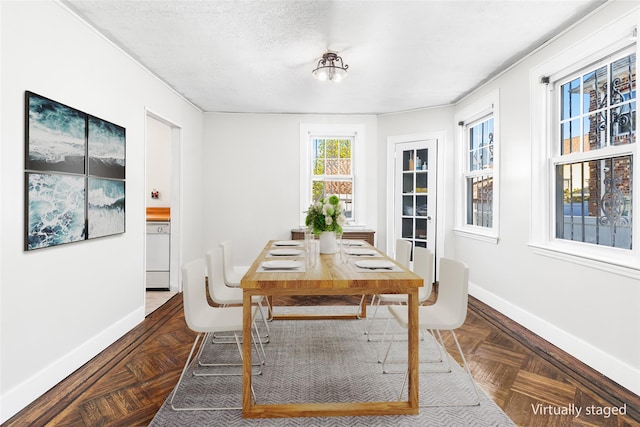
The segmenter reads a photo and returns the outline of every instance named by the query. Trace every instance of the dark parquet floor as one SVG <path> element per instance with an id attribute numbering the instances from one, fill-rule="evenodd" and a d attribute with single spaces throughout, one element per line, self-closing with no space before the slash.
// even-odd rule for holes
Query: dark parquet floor
<path id="1" fill-rule="evenodd" d="M 475 299 L 470 298 L 467 320 L 459 330 L 458 335 L 475 380 L 518 426 L 578 426 L 617 427 L 640 426 L 640 400 L 638 396 L 610 381 Z M 10 426 L 144 426 L 149 423 L 176 383 L 195 336 L 187 327 L 183 317 L 182 294 L 177 294 L 134 329 L 4 424 Z M 357 304 L 357 300 L 332 297 L 276 299 L 276 305 L 316 305 Z M 605 415 L 616 408 L 624 408 L 626 415 Z M 574 408 L 574 414 L 559 415 L 553 412 Z M 581 415 L 576 417 L 575 412 L 579 407 Z M 589 408 L 593 414 L 584 415 Z"/>

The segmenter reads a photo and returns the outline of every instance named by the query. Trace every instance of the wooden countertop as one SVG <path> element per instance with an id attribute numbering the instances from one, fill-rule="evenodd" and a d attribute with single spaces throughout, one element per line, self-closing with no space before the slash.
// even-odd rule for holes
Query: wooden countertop
<path id="1" fill-rule="evenodd" d="M 170 207 L 147 207 L 146 210 L 146 221 L 170 221 Z"/>

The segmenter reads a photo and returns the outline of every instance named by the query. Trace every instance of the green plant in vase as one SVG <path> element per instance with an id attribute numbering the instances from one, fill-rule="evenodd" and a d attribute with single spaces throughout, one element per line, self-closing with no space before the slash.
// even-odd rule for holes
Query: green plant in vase
<path id="1" fill-rule="evenodd" d="M 322 198 L 317 202 L 311 204 L 307 212 L 305 225 L 313 230 L 314 234 L 318 236 L 323 232 L 329 231 L 330 232 L 342 233 L 342 227 L 346 222 L 346 218 L 344 215 L 344 203 L 340 201 L 336 195 L 332 195 L 328 197 Z"/>

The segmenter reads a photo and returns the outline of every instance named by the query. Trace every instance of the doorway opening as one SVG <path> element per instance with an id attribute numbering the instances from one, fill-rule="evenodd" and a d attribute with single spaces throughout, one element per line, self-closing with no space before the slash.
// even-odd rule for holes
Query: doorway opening
<path id="1" fill-rule="evenodd" d="M 145 130 L 145 209 L 146 213 L 145 260 L 145 315 L 149 314 L 164 303 L 179 291 L 180 280 L 179 276 L 180 256 L 181 211 L 180 178 L 181 128 L 167 119 L 147 110 Z"/>

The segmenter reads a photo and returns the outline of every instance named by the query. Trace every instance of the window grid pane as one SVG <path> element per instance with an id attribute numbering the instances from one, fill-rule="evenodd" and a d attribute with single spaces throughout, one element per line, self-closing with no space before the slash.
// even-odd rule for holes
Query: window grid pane
<path id="1" fill-rule="evenodd" d="M 566 164 L 556 166 L 557 181 L 559 189 L 558 194 L 563 194 L 558 199 L 560 205 L 557 209 L 556 228 L 556 238 L 626 249 L 632 249 L 632 173 L 632 156 L 618 157 Z"/>
<path id="2" fill-rule="evenodd" d="M 491 228 L 493 225 L 493 177 L 489 176 L 475 177 L 467 178 L 467 224 Z"/>
<path id="3" fill-rule="evenodd" d="M 345 216 L 349 219 L 353 219 L 353 190 L 352 147 L 352 138 L 312 138 L 312 168 L 311 198 L 314 203 L 329 195 L 336 195 L 345 203 Z"/>
<path id="4" fill-rule="evenodd" d="M 493 125 L 493 117 L 483 122 L 473 126 L 469 130 L 469 170 L 473 171 L 493 168 L 493 136 L 494 132 Z"/>
<path id="5" fill-rule="evenodd" d="M 603 148 L 609 145 L 619 145 L 635 143 L 636 137 L 636 55 L 632 54 L 613 62 L 607 66 L 602 66 L 566 83 L 561 86 L 560 95 L 561 110 L 560 117 L 560 150 L 562 155 L 578 152 L 584 152 Z"/>

